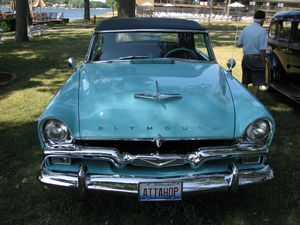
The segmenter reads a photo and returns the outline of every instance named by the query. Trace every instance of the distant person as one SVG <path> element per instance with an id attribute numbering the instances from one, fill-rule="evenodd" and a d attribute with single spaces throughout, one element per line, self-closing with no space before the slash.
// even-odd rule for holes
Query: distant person
<path id="1" fill-rule="evenodd" d="M 1 27 L 0 30 L 0 44 L 3 44 L 2 39 L 1 41 L 3 33 L 3 29 Z"/>
<path id="2" fill-rule="evenodd" d="M 97 19 L 95 14 L 93 17 L 93 24 L 96 24 L 96 19 Z"/>
<path id="3" fill-rule="evenodd" d="M 266 59 L 267 39 L 266 30 L 262 27 L 265 20 L 265 11 L 257 10 L 254 15 L 254 23 L 244 28 L 238 40 L 237 45 L 239 47 L 243 47 L 242 72 L 242 84 L 246 87 L 250 89 L 250 91 L 256 96 L 259 90 L 259 86 L 265 85 L 265 69 Z M 252 88 L 249 88 L 249 84 L 253 84 Z"/>

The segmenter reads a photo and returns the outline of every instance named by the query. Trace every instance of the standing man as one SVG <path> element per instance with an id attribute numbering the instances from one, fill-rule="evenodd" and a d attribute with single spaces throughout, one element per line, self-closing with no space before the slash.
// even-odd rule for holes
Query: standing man
<path id="1" fill-rule="evenodd" d="M 267 39 L 266 30 L 262 26 L 265 20 L 265 12 L 260 10 L 255 12 L 253 24 L 250 25 L 243 29 L 236 46 L 243 47 L 243 53 L 244 55 L 242 61 L 242 84 L 248 88 L 248 85 L 252 83 L 253 85 L 250 91 L 256 96 L 258 92 L 260 85 L 265 85 L 265 67 L 266 59 Z"/>

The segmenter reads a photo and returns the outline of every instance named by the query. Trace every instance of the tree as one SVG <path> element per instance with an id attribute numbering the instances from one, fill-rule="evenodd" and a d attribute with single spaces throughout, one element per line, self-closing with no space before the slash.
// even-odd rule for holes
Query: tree
<path id="1" fill-rule="evenodd" d="M 135 0 L 119 0 L 118 3 L 119 3 L 118 12 L 118 16 L 121 17 L 135 17 L 135 4 L 136 4 Z"/>
<path id="2" fill-rule="evenodd" d="M 84 0 L 84 19 L 85 21 L 90 20 L 90 7 L 89 0 Z"/>
<path id="3" fill-rule="evenodd" d="M 211 19 L 213 11 L 213 0 L 210 0 L 209 2 L 210 10 L 208 22 L 211 22 Z"/>
<path id="4" fill-rule="evenodd" d="M 19 42 L 25 42 L 29 41 L 27 30 L 28 20 L 27 22 L 28 12 L 29 5 L 28 4 L 28 0 L 16 0 L 16 41 Z"/>
<path id="5" fill-rule="evenodd" d="M 115 9 L 118 9 L 118 0 L 106 0 L 106 3 L 108 7 L 112 8 L 113 18 L 115 16 L 115 12 L 114 14 Z"/>

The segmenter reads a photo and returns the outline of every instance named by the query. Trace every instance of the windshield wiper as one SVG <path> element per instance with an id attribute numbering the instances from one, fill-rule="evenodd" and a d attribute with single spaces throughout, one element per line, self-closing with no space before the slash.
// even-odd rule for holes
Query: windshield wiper
<path id="1" fill-rule="evenodd" d="M 140 56 L 133 55 L 129 56 L 126 56 L 117 58 L 118 60 L 122 60 L 135 59 L 141 59 L 150 58 L 147 56 Z"/>
<path id="2" fill-rule="evenodd" d="M 130 55 L 132 56 L 127 56 L 111 59 L 107 60 L 103 60 L 100 62 L 105 63 L 111 63 L 116 60 L 123 60 L 138 59 L 146 59 L 150 57 L 146 56 L 140 56 Z"/>

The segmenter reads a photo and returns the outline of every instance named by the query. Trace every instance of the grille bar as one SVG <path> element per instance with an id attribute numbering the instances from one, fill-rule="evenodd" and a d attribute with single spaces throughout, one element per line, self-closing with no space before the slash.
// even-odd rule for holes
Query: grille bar
<path id="1" fill-rule="evenodd" d="M 181 141 L 175 140 L 174 141 L 170 140 L 164 141 L 160 147 L 157 147 L 154 141 L 148 140 L 150 141 L 143 141 L 107 140 L 76 140 L 74 145 L 89 147 L 96 147 L 113 148 L 118 149 L 120 153 L 141 154 L 159 153 L 174 154 L 184 154 L 195 151 L 202 147 L 211 147 L 226 146 L 231 147 L 238 143 L 236 140 L 179 140 Z"/>

